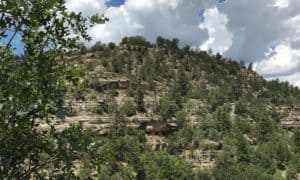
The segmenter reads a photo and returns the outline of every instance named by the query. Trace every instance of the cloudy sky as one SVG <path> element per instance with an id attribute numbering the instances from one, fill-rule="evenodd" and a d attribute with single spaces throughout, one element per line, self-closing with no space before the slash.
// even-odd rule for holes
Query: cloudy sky
<path id="1" fill-rule="evenodd" d="M 103 13 L 111 20 L 105 24 L 94 27 L 88 30 L 93 38 L 92 44 L 97 41 L 118 43 L 125 36 L 142 35 L 151 41 L 155 41 L 156 37 L 160 35 L 167 38 L 179 38 L 182 44 L 187 44 L 205 50 L 211 49 L 222 54 L 226 57 L 238 60 L 242 60 L 247 63 L 253 62 L 256 70 L 261 74 L 268 79 L 278 78 L 282 80 L 287 80 L 300 87 L 300 0 L 67 0 L 67 7 L 71 10 L 81 12 L 86 15 L 90 15 L 96 13 Z"/>

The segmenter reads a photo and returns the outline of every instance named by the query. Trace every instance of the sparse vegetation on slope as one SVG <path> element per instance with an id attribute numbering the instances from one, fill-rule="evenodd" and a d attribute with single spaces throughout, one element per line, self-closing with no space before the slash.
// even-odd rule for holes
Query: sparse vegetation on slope
<path id="1" fill-rule="evenodd" d="M 90 39 L 86 32 L 88 21 L 79 14 L 67 11 L 63 0 L 38 1 L 34 0 L 1 0 L 0 5 L 0 42 L 9 39 L 5 46 L 0 46 L 0 179 L 169 179 L 300 179 L 300 90 L 286 82 L 267 81 L 252 70 L 252 63 L 246 68 L 243 64 L 208 52 L 192 50 L 187 46 L 180 48 L 178 39 L 169 40 L 159 36 L 155 44 L 149 42 L 141 36 L 125 37 L 118 46 L 114 43 L 104 44 L 99 42 L 89 49 L 78 43 L 80 39 Z M 24 45 L 24 54 L 16 57 L 11 51 L 11 43 L 17 34 Z M 104 17 L 97 15 L 90 17 L 91 24 L 105 22 Z"/>
<path id="2" fill-rule="evenodd" d="M 257 74 L 252 68 L 228 59 L 224 59 L 220 54 L 213 55 L 206 52 L 190 50 L 188 46 L 179 49 L 177 40 L 169 40 L 159 37 L 156 44 L 152 44 L 140 36 L 124 38 L 119 46 L 115 46 L 98 43 L 83 54 L 69 54 L 68 64 L 87 69 L 84 76 L 74 74 L 75 79 L 80 79 L 83 86 L 80 94 L 84 95 L 85 103 L 95 101 L 100 102 L 97 106 L 101 111 L 78 110 L 77 114 L 84 114 L 88 117 L 96 116 L 101 120 L 92 127 L 87 119 L 82 125 L 92 128 L 95 148 L 84 160 L 90 163 L 86 172 L 81 171 L 81 176 L 98 177 L 112 177 L 124 179 L 242 179 L 296 179 L 299 175 L 300 166 L 299 157 L 300 153 L 297 147 L 299 120 L 297 114 L 300 101 L 300 90 L 288 84 L 277 80 L 267 81 Z M 92 161 L 94 156 L 109 158 L 96 163 Z M 67 98 L 72 101 L 76 101 L 77 94 L 70 94 Z M 77 89 L 78 84 L 70 84 L 70 89 Z M 100 121 L 109 117 L 108 121 Z M 104 142 L 111 143 L 105 146 Z M 71 117 L 69 123 L 73 123 Z M 95 151 L 101 153 L 95 155 Z"/>

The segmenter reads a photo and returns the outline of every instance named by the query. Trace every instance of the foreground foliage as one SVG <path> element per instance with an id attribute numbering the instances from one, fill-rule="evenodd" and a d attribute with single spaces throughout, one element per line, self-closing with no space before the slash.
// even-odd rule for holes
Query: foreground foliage
<path id="1" fill-rule="evenodd" d="M 27 179 L 30 177 L 41 178 L 44 170 L 48 169 L 49 164 L 53 164 L 56 170 L 51 176 L 55 178 L 62 177 L 71 177 L 70 170 L 70 154 L 63 155 L 65 150 L 62 146 L 56 146 L 60 143 L 55 130 L 48 132 L 41 132 L 37 131 L 36 127 L 39 122 L 46 121 L 50 124 L 53 114 L 60 118 L 64 117 L 64 95 L 66 91 L 65 84 L 65 79 L 68 73 L 64 63 L 61 60 L 61 56 L 65 51 L 79 47 L 79 39 L 82 38 L 88 40 L 91 38 L 86 34 L 87 26 L 87 19 L 76 13 L 67 11 L 63 0 L 36 1 L 34 0 L 18 0 L 14 1 L 6 0 L 1 0 L 0 5 L 0 41 L 4 42 L 0 47 L 0 141 L 1 145 L 0 150 L 0 179 Z M 24 55 L 17 57 L 13 55 L 13 45 L 15 42 L 23 44 Z M 102 17 L 96 15 L 91 18 L 91 23 L 100 22 Z"/>

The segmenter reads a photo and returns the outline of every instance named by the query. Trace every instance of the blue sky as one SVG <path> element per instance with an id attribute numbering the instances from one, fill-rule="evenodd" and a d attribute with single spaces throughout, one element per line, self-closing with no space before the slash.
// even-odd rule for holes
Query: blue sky
<path id="1" fill-rule="evenodd" d="M 21 38 L 19 34 L 17 34 L 12 42 L 13 53 L 17 55 L 20 55 L 24 53 L 24 48 L 21 42 Z M 8 35 L 7 38 L 6 38 L 2 40 L 1 39 L 1 44 L 2 42 L 5 46 L 8 43 L 13 34 L 14 33 L 10 31 L 6 34 Z"/>
<path id="2" fill-rule="evenodd" d="M 123 2 L 126 0 L 110 0 L 107 2 L 107 6 L 112 7 L 117 7 L 125 3 Z"/>

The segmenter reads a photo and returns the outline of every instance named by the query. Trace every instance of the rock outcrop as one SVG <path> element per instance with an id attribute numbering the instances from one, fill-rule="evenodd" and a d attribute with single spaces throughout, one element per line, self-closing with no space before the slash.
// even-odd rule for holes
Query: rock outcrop
<path id="1" fill-rule="evenodd" d="M 289 110 L 289 114 L 288 117 L 282 119 L 281 122 L 281 126 L 286 129 L 289 129 L 300 128 L 300 108 L 294 108 L 291 110 Z"/>

